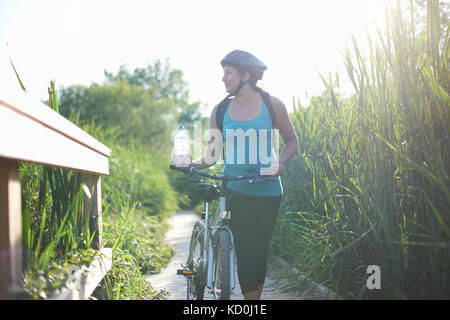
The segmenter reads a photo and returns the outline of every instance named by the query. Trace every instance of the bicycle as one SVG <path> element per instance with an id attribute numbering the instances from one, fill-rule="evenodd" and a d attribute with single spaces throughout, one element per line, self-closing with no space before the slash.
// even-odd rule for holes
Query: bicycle
<path id="1" fill-rule="evenodd" d="M 216 300 L 229 300 L 231 294 L 235 287 L 235 254 L 233 234 L 229 226 L 230 212 L 226 210 L 227 196 L 225 192 L 228 181 L 248 180 L 248 183 L 261 183 L 267 181 L 277 181 L 271 176 L 262 176 L 258 170 L 252 170 L 253 175 L 234 177 L 226 175 L 218 176 L 203 172 L 191 167 L 177 167 L 171 164 L 170 169 L 180 171 L 190 175 L 190 178 L 178 178 L 198 183 L 196 193 L 205 204 L 205 210 L 200 220 L 195 223 L 192 233 L 186 265 L 177 271 L 177 275 L 184 275 L 187 279 L 187 300 L 203 300 L 206 287 Z M 219 205 L 210 215 L 210 203 L 219 199 Z M 206 184 L 200 177 L 220 182 L 222 185 Z"/>

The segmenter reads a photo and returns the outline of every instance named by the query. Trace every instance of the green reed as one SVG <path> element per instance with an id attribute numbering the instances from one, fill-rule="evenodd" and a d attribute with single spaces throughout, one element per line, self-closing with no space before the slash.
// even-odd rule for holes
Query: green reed
<path id="1" fill-rule="evenodd" d="M 110 175 L 102 177 L 103 221 L 103 235 L 104 247 L 113 247 L 113 268 L 106 276 L 101 286 L 105 291 L 93 294 L 102 299 L 164 299 L 164 294 L 153 289 L 145 279 L 143 273 L 157 272 L 169 261 L 172 254 L 171 248 L 163 241 L 168 225 L 166 218 L 177 209 L 177 195 L 170 183 L 166 170 L 169 160 L 148 146 L 119 140 L 120 131 L 116 128 L 91 122 L 80 124 L 76 114 L 70 116 L 70 120 L 97 139 L 112 148 L 110 160 Z M 24 258 L 24 287 L 28 298 L 46 298 L 48 293 L 56 291 L 64 286 L 68 277 L 68 266 L 76 264 L 90 265 L 95 253 L 91 248 L 92 242 L 98 231 L 89 229 L 90 211 L 93 202 L 84 201 L 89 192 L 79 172 L 21 162 L 19 171 L 22 188 L 22 223 Z M 48 105 L 55 111 L 59 112 L 57 91 L 54 82 L 50 81 Z M 23 90 L 26 89 L 16 71 L 17 79 Z M 16 70 L 11 59 L 12 68 Z"/>
<path id="2" fill-rule="evenodd" d="M 22 216 L 23 232 L 23 243 L 25 251 L 25 269 L 43 270 L 52 258 L 63 257 L 73 249 L 90 249 L 96 231 L 89 228 L 89 220 L 91 205 L 84 202 L 87 186 L 82 182 L 81 173 L 74 172 L 64 169 L 47 167 L 28 163 L 20 163 L 20 173 L 22 184 L 22 196 L 23 212 Z M 57 95 L 53 80 L 49 88 L 49 106 L 58 112 Z"/>
<path id="3" fill-rule="evenodd" d="M 300 139 L 299 153 L 288 166 L 289 176 L 283 178 L 286 193 L 283 205 L 283 214 L 274 237 L 274 250 L 312 277 L 328 285 L 342 297 L 371 299 L 450 298 L 450 236 L 449 123 L 450 90 L 449 51 L 449 32 L 441 29 L 439 5 L 438 1 L 427 1 L 428 21 L 426 30 L 417 36 L 414 20 L 414 2 L 411 0 L 411 10 L 408 18 L 398 2 L 387 9 L 386 31 L 378 30 L 376 41 L 368 34 L 370 49 L 364 56 L 354 38 L 352 51 L 348 47 L 343 56 L 348 75 L 355 89 L 355 94 L 347 99 L 339 95 L 337 81 L 323 78 L 327 91 L 319 97 L 312 97 L 307 109 L 296 105 L 292 120 Z M 372 264 L 381 266 L 382 290 L 368 290 L 366 286 L 366 268 Z"/>
<path id="4" fill-rule="evenodd" d="M 92 123 L 80 124 L 82 129 L 112 148 L 112 154 L 110 160 L 110 175 L 102 178 L 103 220 L 103 236 L 104 246 L 113 248 L 113 268 L 106 276 L 102 285 L 105 294 L 95 294 L 103 299 L 160 299 L 164 297 L 147 283 L 142 274 L 157 271 L 167 263 L 172 254 L 169 246 L 164 243 L 164 234 L 168 227 L 165 219 L 176 207 L 176 198 L 166 176 L 161 174 L 166 166 L 163 160 L 137 146 L 132 147 L 118 141 L 116 128 L 108 128 Z M 23 189 L 23 231 L 25 275 L 25 287 L 27 292 L 37 298 L 46 297 L 46 293 L 54 291 L 63 286 L 68 275 L 67 265 L 80 263 L 89 264 L 93 256 L 90 249 L 96 231 L 89 229 L 89 207 L 84 209 L 85 190 L 87 186 L 82 181 L 81 173 L 77 172 L 25 163 L 21 163 L 21 178 Z M 48 102 L 55 101 L 52 95 Z"/>

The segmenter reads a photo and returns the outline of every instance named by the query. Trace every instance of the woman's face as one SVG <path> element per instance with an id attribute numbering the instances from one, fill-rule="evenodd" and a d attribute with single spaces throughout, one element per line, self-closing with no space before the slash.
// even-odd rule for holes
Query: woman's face
<path id="1" fill-rule="evenodd" d="M 222 69 L 224 70 L 224 75 L 222 79 L 224 83 L 227 93 L 231 93 L 236 91 L 239 85 L 241 80 L 241 76 L 239 72 L 235 67 L 231 66 L 226 66 Z"/>

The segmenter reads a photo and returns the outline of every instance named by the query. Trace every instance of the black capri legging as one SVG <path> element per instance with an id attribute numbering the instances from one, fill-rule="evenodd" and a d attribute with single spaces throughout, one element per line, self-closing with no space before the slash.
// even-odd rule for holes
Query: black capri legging
<path id="1" fill-rule="evenodd" d="M 267 268 L 267 264 L 268 250 L 273 230 L 279 210 L 282 196 L 270 197 L 250 195 L 231 190 L 227 190 L 228 198 L 227 208 L 231 213 L 231 228 L 234 237 L 237 260 L 237 268 L 239 281 L 242 293 L 245 293 L 256 290 L 258 285 L 264 285 Z"/>

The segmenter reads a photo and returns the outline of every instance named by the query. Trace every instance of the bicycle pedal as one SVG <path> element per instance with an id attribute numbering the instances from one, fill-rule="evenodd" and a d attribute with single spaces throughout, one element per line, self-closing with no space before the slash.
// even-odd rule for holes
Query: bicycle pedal
<path id="1" fill-rule="evenodd" d="M 178 269 L 177 271 L 177 275 L 192 276 L 194 275 L 194 272 L 192 270 L 182 269 Z"/>

